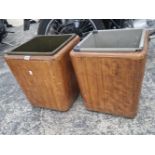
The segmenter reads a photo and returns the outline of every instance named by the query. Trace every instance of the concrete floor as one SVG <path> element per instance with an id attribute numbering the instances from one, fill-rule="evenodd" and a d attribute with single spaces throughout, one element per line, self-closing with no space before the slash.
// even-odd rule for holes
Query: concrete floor
<path id="1" fill-rule="evenodd" d="M 83 101 L 80 96 L 78 98 L 71 108 L 68 112 L 58 112 L 41 108 L 34 108 L 25 97 L 15 79 L 4 61 L 2 55 L 0 58 L 0 134 L 155 134 L 155 39 L 150 42 L 148 57 L 146 67 L 145 75 L 143 83 L 141 96 L 139 108 L 137 116 L 133 119 L 129 119 L 121 117 L 118 117 L 106 114 L 87 111 L 83 105 Z M 15 46 L 22 43 L 36 34 L 37 24 L 31 26 L 31 30 L 23 33 L 22 27 L 11 28 L 10 31 L 14 31 L 14 34 L 9 34 L 5 41 L 14 44 Z M 0 45 L 0 51 L 1 55 L 12 48 L 5 45 Z"/>

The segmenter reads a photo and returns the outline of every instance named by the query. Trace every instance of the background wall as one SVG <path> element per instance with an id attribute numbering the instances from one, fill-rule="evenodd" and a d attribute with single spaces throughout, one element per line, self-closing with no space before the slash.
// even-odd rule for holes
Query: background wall
<path id="1" fill-rule="evenodd" d="M 24 19 L 7 19 L 7 20 L 9 23 L 10 24 L 14 26 L 19 26 L 23 25 L 23 23 Z"/>

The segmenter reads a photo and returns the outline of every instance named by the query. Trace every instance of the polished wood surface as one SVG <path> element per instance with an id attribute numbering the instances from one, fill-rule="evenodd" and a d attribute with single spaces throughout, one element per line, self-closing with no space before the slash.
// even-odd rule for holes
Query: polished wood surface
<path id="1" fill-rule="evenodd" d="M 79 41 L 80 40 L 78 36 L 75 37 L 57 53 L 55 55 L 51 56 L 32 56 L 31 55 L 30 60 L 24 60 L 24 56 L 18 55 L 5 55 L 5 59 L 11 70 L 30 102 L 35 106 L 36 106 L 53 109 L 55 110 L 64 111 L 68 110 L 78 95 L 79 92 L 77 83 L 76 79 L 71 62 L 70 58 L 69 53 L 72 49 Z"/>
<path id="2" fill-rule="evenodd" d="M 148 48 L 148 37 L 146 32 L 144 48 L 141 52 L 134 52 L 125 53 L 121 52 L 117 53 L 101 53 L 81 52 L 83 51 L 77 52 L 73 51 L 70 53 L 75 72 L 78 80 L 79 86 L 87 108 L 89 110 L 108 113 L 116 115 L 119 115 L 133 118 L 137 112 L 138 104 L 141 88 L 144 73 L 144 69 Z"/>

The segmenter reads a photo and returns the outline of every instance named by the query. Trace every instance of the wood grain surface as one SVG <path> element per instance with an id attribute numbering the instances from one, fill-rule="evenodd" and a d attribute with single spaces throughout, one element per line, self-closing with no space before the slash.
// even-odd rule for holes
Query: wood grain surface
<path id="1" fill-rule="evenodd" d="M 148 36 L 146 32 L 144 47 L 142 51 L 133 52 L 125 53 L 121 52 L 115 53 L 110 52 L 106 53 L 88 52 L 81 52 L 83 51 L 77 52 L 73 51 L 70 53 L 75 72 L 78 80 L 79 86 L 87 108 L 89 110 L 108 113 L 116 115 L 119 115 L 132 118 L 136 115 L 137 112 L 138 104 L 144 72 L 144 68 L 148 49 Z"/>
<path id="2" fill-rule="evenodd" d="M 35 106 L 53 109 L 55 110 L 64 111 L 68 110 L 78 95 L 79 92 L 77 83 L 76 79 L 71 62 L 70 58 L 69 53 L 72 49 L 79 41 L 80 40 L 78 36 L 77 36 L 71 40 L 67 45 L 62 48 L 59 52 L 52 56 L 32 56 L 31 55 L 30 60 L 24 60 L 24 56 L 16 55 L 5 55 L 5 59 L 15 77 L 19 83 L 25 94 L 31 103 Z"/>

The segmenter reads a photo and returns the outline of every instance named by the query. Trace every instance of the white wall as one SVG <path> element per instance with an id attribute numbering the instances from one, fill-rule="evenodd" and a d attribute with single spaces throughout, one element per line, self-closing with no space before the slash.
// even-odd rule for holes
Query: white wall
<path id="1" fill-rule="evenodd" d="M 7 19 L 8 23 L 13 25 L 14 26 L 18 26 L 23 25 L 23 23 L 24 19 Z"/>

